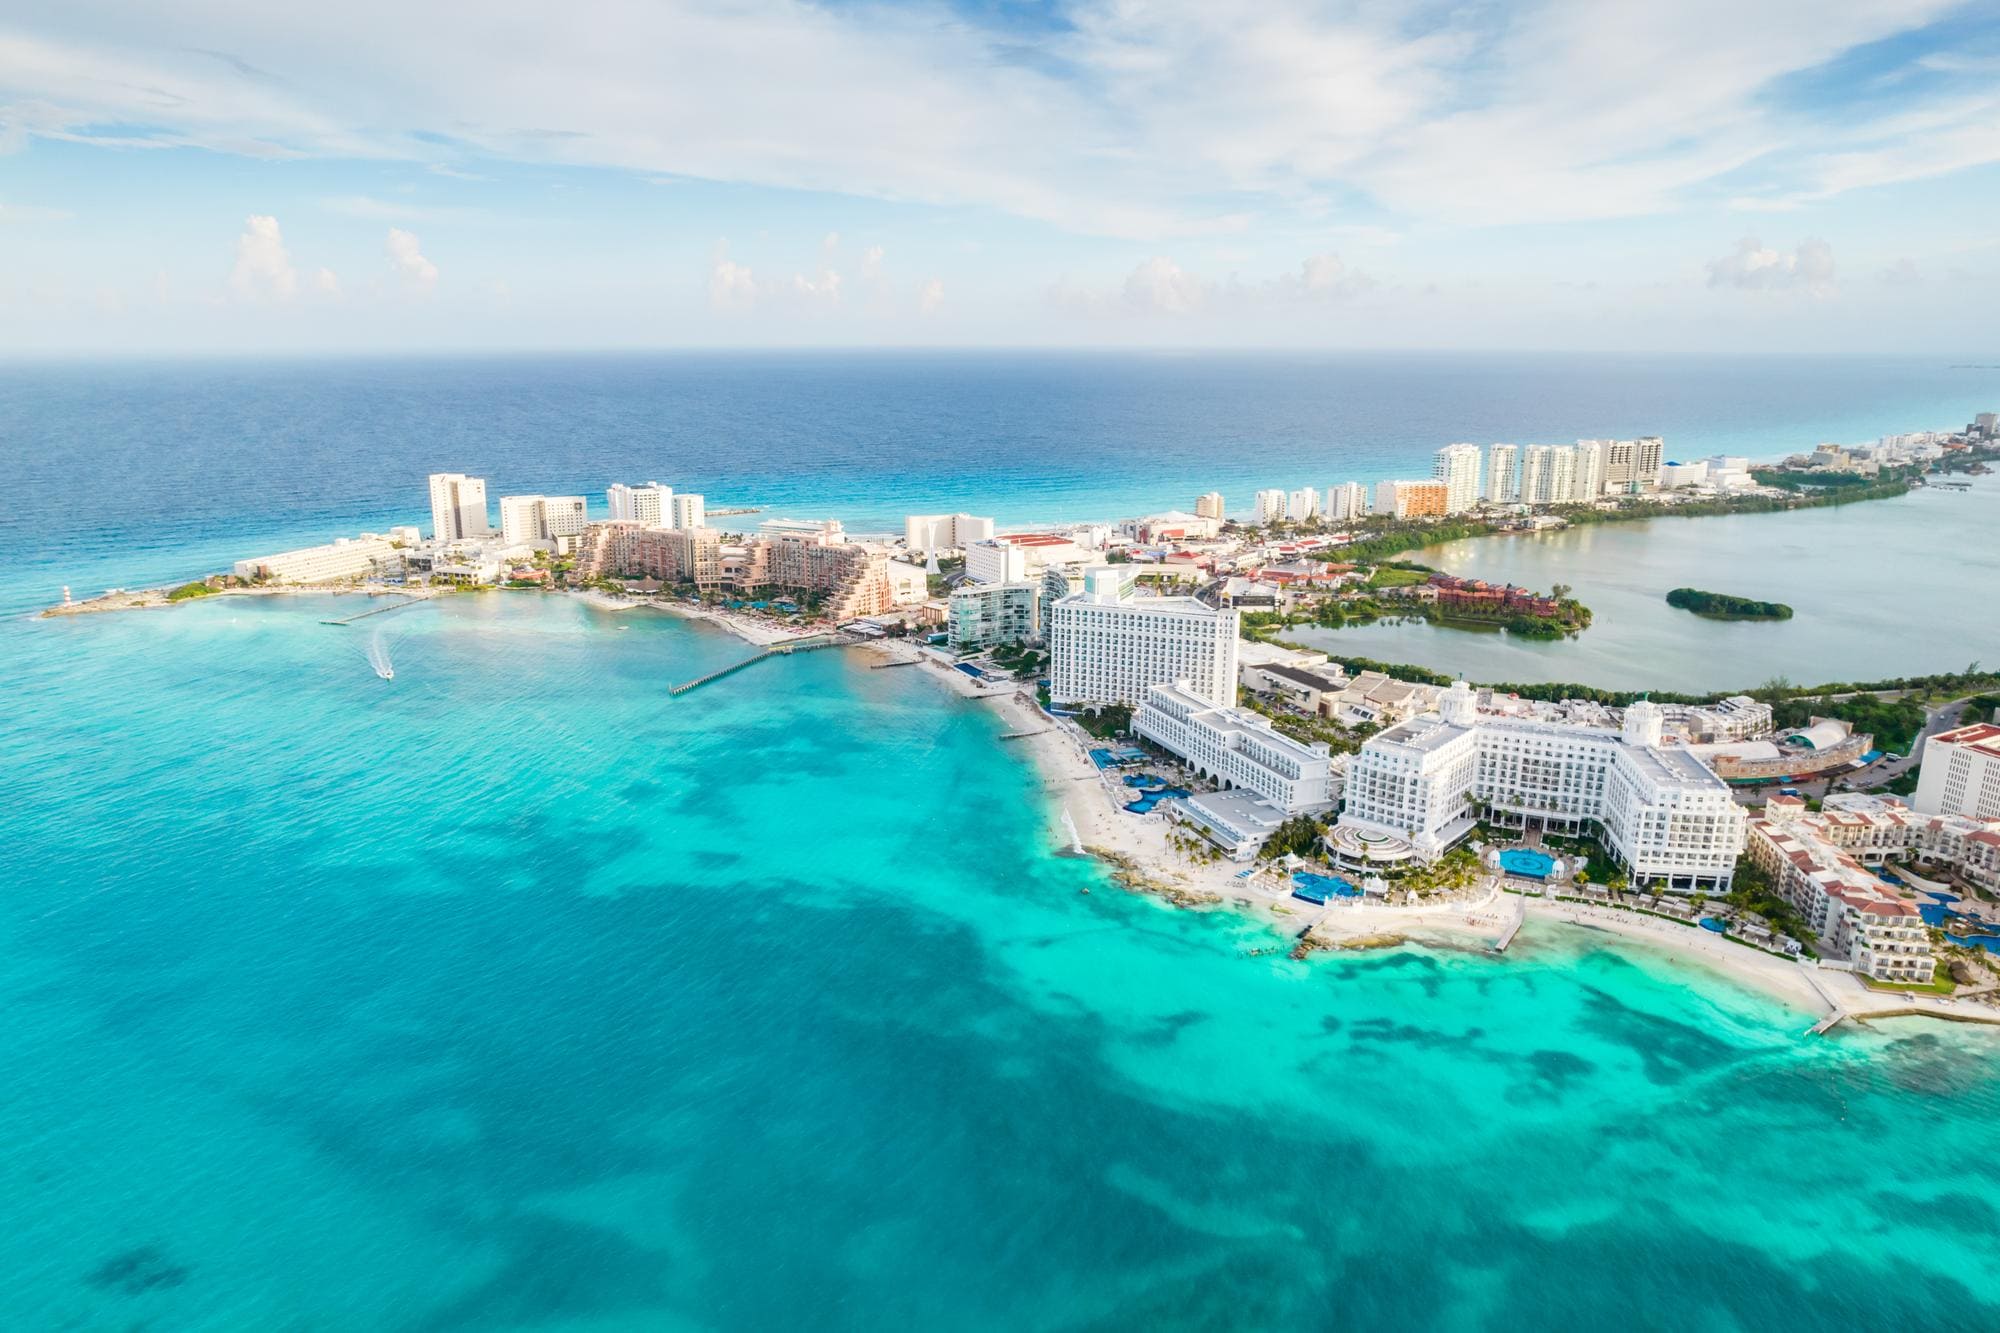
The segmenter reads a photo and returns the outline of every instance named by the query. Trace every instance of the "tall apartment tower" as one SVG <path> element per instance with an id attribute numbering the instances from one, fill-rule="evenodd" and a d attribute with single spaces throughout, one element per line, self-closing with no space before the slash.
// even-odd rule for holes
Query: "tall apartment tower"
<path id="1" fill-rule="evenodd" d="M 1446 512 L 1452 515 L 1475 508 L 1481 494 L 1482 455 L 1478 446 L 1470 443 L 1454 443 L 1439 449 L 1435 454 L 1433 478 L 1446 486 Z"/>
<path id="2" fill-rule="evenodd" d="M 1579 440 L 1574 447 L 1575 460 L 1573 483 L 1570 498 L 1578 502 L 1592 502 L 1602 497 L 1607 489 L 1610 460 L 1613 442 L 1601 440 Z"/>
<path id="3" fill-rule="evenodd" d="M 687 531 L 706 527 L 705 500 L 701 494 L 677 493 L 670 496 L 669 526 L 675 530 Z"/>
<path id="4" fill-rule="evenodd" d="M 648 527 L 666 527 L 671 514 L 672 489 L 649 480 L 641 486 L 634 487 L 619 483 L 613 485 L 606 491 L 611 520 L 637 522 Z"/>
<path id="5" fill-rule="evenodd" d="M 490 536 L 492 531 L 488 513 L 484 480 L 459 474 L 430 474 L 429 485 L 434 539 L 441 542 Z"/>
<path id="6" fill-rule="evenodd" d="M 1311 520 L 1318 515 L 1319 494 L 1315 488 L 1307 487 L 1292 492 L 1288 498 L 1287 509 L 1287 516 L 1291 521 L 1300 522 Z"/>
<path id="7" fill-rule="evenodd" d="M 1256 492 L 1256 521 L 1260 524 L 1268 524 L 1282 520 L 1285 515 L 1288 496 L 1282 489 L 1267 489 Z"/>
<path id="8" fill-rule="evenodd" d="M 1225 501 L 1222 493 L 1212 491 L 1199 497 L 1196 502 L 1195 511 L 1197 517 L 1221 520 L 1225 517 Z"/>
<path id="9" fill-rule="evenodd" d="M 1370 511 L 1368 491 L 1361 483 L 1349 481 L 1327 489 L 1325 512 L 1330 519 L 1336 521 L 1353 521 L 1367 516 Z"/>
<path id="10" fill-rule="evenodd" d="M 1521 483 L 1518 448 L 1510 444 L 1494 444 L 1489 453 L 1486 499 L 1497 504 L 1518 503 L 1521 497 Z"/>

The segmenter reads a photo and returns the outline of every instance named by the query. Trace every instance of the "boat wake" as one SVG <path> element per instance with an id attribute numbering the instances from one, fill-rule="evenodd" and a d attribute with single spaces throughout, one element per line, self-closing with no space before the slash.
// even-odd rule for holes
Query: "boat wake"
<path id="1" fill-rule="evenodd" d="M 378 630 L 371 638 L 366 654 L 370 665 L 377 675 L 384 680 L 394 680 L 394 671 L 387 643 Z"/>

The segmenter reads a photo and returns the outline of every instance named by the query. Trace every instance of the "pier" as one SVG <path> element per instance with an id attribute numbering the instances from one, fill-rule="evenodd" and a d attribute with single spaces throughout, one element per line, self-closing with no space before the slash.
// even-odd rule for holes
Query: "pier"
<path id="1" fill-rule="evenodd" d="M 1003 734 L 998 738 L 1004 741 L 1018 740 L 1044 734 L 1050 729 L 1042 728 L 1042 729 L 1018 731 Z"/>
<path id="2" fill-rule="evenodd" d="M 401 609 L 408 606 L 429 600 L 426 596 L 405 595 L 404 600 L 380 606 L 375 606 L 342 618 L 322 620 L 322 624 L 333 626 L 346 626 L 361 619 Z"/>
<path id="3" fill-rule="evenodd" d="M 1845 1007 L 1835 999 L 1815 974 L 1814 967 L 1801 964 L 1801 970 L 1814 990 L 1829 1007 L 1830 1012 L 1816 1023 L 1809 1031 L 1808 1035 L 1816 1036 L 1823 1035 L 1851 1016 Z"/>
<path id="4" fill-rule="evenodd" d="M 832 648 L 851 646 L 864 641 L 842 635 L 819 634 L 767 645 L 755 654 L 726 665 L 699 677 L 670 687 L 669 697 L 676 697 L 773 657 Z"/>
<path id="5" fill-rule="evenodd" d="M 1504 953 L 1519 933 L 1525 921 L 1525 903 L 1517 903 L 1514 918 L 1505 928 L 1500 936 L 1492 947 L 1494 953 Z"/>

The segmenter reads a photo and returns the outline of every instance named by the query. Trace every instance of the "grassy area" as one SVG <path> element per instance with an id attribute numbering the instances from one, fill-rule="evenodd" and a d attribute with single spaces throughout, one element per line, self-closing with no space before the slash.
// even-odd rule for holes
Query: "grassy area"
<path id="1" fill-rule="evenodd" d="M 1872 991 L 1888 994 L 1910 993 L 1914 994 L 1947 996 L 1954 993 L 1957 983 L 1951 979 L 1945 969 L 1940 967 L 1938 978 L 1927 984 L 1887 982 L 1879 982 L 1858 973 L 1855 974 L 1865 987 Z"/>
<path id="2" fill-rule="evenodd" d="M 1430 572 L 1385 565 L 1379 565 L 1372 569 L 1365 585 L 1371 589 L 1424 585 L 1430 578 Z"/>
<path id="3" fill-rule="evenodd" d="M 194 581 L 176 587 L 167 594 L 167 602 L 178 602 L 213 595 L 218 590 L 201 581 Z"/>

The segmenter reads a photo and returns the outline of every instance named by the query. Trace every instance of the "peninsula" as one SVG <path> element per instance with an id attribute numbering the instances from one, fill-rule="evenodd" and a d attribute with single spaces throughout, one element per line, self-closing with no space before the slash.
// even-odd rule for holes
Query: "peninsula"
<path id="1" fill-rule="evenodd" d="M 1066 849 L 1097 854 L 1117 883 L 1189 906 L 1246 906 L 1284 924 L 1300 954 L 1445 931 L 1503 951 L 1530 918 L 1566 917 L 1722 965 L 1836 1020 L 1894 1009 L 2000 1021 L 1982 1000 L 2000 989 L 1981 943 L 2000 926 L 2000 823 L 1970 804 L 1918 806 L 1879 786 L 1906 774 L 1831 702 L 1794 720 L 1802 695 L 1675 699 L 1501 690 L 1301 649 L 1278 638 L 1283 627 L 1403 616 L 1532 636 L 1581 634 L 1592 616 L 1561 584 L 1543 591 L 1456 577 L 1396 557 L 1434 541 L 1675 514 L 1763 512 L 1903 494 L 1930 473 L 2000 455 L 2000 432 L 1977 423 L 1963 431 L 1902 436 L 1867 449 L 1828 446 L 1762 471 L 1737 458 L 1672 463 L 1658 437 L 1559 446 L 1444 446 L 1431 479 L 1257 493 L 1252 514 L 1231 517 L 1219 492 L 1200 495 L 1192 511 L 1010 533 L 970 513 L 908 515 L 901 533 L 852 535 L 838 519 L 763 518 L 754 528 L 724 529 L 702 496 L 654 483 L 610 485 L 601 518 L 584 496 L 504 495 L 496 531 L 483 478 L 444 472 L 429 477 L 430 522 L 238 562 L 231 571 L 157 590 L 62 602 L 50 615 L 308 590 L 402 596 L 328 621 L 340 626 L 442 595 L 578 594 L 607 613 L 647 607 L 711 619 L 758 645 L 757 654 L 670 689 L 718 688 L 744 667 L 823 648 L 861 646 L 1006 712 L 1005 735 L 1037 757 L 1047 785 L 1051 830 Z M 1701 614 L 1790 614 L 1786 608 L 1682 588 L 1670 596 Z M 1953 690 L 2000 689 L 2000 678 L 1969 671 Z"/>

